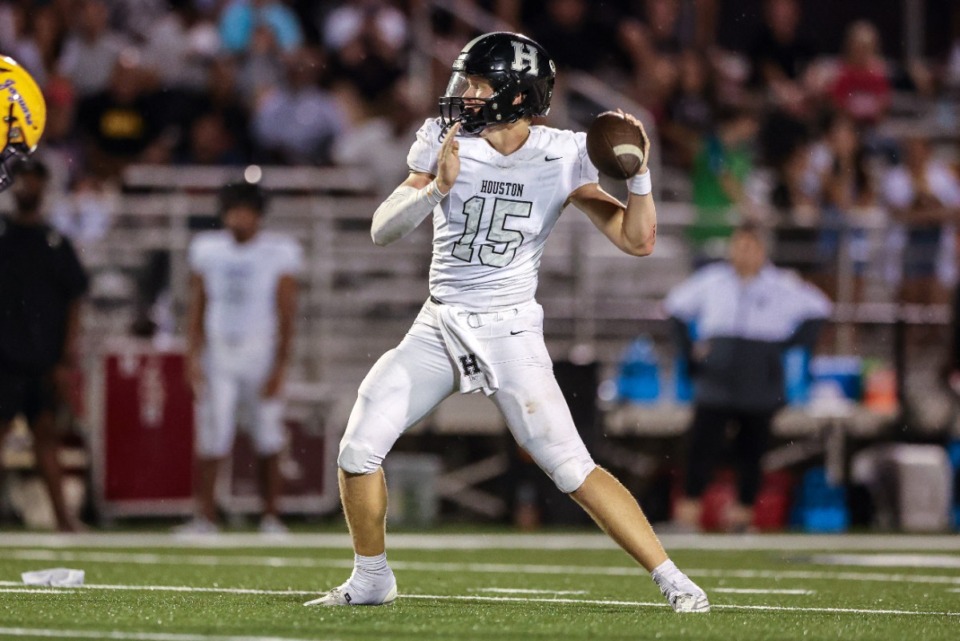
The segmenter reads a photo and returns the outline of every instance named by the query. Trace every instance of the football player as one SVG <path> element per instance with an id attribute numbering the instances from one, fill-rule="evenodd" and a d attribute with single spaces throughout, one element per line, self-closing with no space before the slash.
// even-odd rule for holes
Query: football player
<path id="1" fill-rule="evenodd" d="M 188 374 L 197 400 L 195 446 L 199 479 L 197 485 L 198 512 L 192 520 L 177 529 L 180 534 L 205 534 L 217 532 L 214 492 L 220 463 L 232 450 L 239 410 L 245 410 L 246 419 L 251 422 L 253 444 L 259 458 L 264 508 L 259 530 L 266 534 L 282 534 L 287 530 L 277 516 L 277 500 L 280 489 L 279 455 L 286 443 L 282 422 L 283 409 L 282 389 L 292 341 L 297 292 L 297 276 L 302 269 L 302 251 L 298 243 L 288 235 L 260 230 L 266 200 L 258 185 L 241 182 L 224 185 L 220 193 L 220 215 L 226 230 L 199 234 L 189 247 L 190 285 Z"/>
<path id="2" fill-rule="evenodd" d="M 0 56 L 0 129 L 3 146 L 0 152 L 0 191 L 5 190 L 12 184 L 16 169 L 23 164 L 19 162 L 34 152 L 43 133 L 46 119 L 46 106 L 42 93 L 31 75 L 12 58 Z"/>
<path id="3" fill-rule="evenodd" d="M 453 392 L 484 391 L 500 409 L 512 434 L 561 491 L 567 493 L 651 575 L 677 612 L 707 612 L 708 596 L 672 563 L 633 496 L 607 471 L 596 465 L 582 442 L 556 380 L 543 337 L 543 310 L 535 300 L 539 263 L 547 236 L 568 203 L 581 210 L 613 244 L 631 256 L 645 256 L 653 250 L 656 234 L 656 215 L 646 163 L 649 144 L 645 135 L 644 163 L 639 174 L 628 181 L 630 194 L 625 205 L 598 187 L 598 171 L 587 158 L 585 134 L 532 125 L 532 118 L 548 113 L 555 80 L 555 64 L 541 45 L 520 34 L 497 32 L 480 36 L 466 45 L 456 60 L 446 92 L 440 99 L 441 118 L 426 120 L 408 154 L 409 177 L 374 212 L 371 237 L 378 246 L 395 242 L 432 214 L 434 234 L 429 297 L 407 335 L 396 348 L 383 355 L 364 380 L 340 445 L 338 461 L 341 497 L 355 552 L 354 572 L 345 583 L 306 605 L 379 605 L 397 598 L 396 581 L 385 557 L 386 484 L 381 464 L 399 436 Z M 626 116 L 643 133 L 643 127 L 633 116 Z"/>

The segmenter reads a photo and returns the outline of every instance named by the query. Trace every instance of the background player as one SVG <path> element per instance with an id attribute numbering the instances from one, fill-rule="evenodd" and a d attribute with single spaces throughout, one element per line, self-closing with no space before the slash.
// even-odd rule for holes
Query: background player
<path id="1" fill-rule="evenodd" d="M 220 214 L 226 230 L 199 234 L 188 249 L 192 273 L 190 283 L 188 371 L 197 401 L 196 455 L 197 459 L 197 515 L 179 530 L 185 533 L 216 533 L 215 487 L 220 464 L 232 449 L 239 409 L 251 424 L 253 444 L 259 457 L 264 510 L 259 529 L 265 533 L 285 533 L 285 528 L 277 516 L 277 500 L 281 487 L 279 455 L 284 446 L 282 388 L 293 336 L 298 286 L 296 278 L 302 268 L 302 250 L 293 237 L 260 229 L 265 205 L 263 192 L 254 184 L 230 183 L 220 191 Z"/>
<path id="2" fill-rule="evenodd" d="M 354 573 L 344 584 L 306 605 L 387 604 L 396 598 L 396 582 L 385 556 L 386 487 L 381 463 L 399 436 L 453 392 L 483 391 L 497 404 L 516 440 L 560 488 L 580 504 L 615 541 L 649 572 L 677 612 L 708 612 L 708 597 L 671 562 L 633 497 L 612 475 L 596 465 L 583 445 L 555 379 L 542 334 L 543 309 L 534 301 L 539 263 L 545 241 L 566 204 L 578 207 L 620 250 L 640 257 L 654 250 L 656 217 L 647 167 L 627 184 L 631 192 L 626 206 L 599 188 L 597 170 L 587 159 L 584 134 L 531 125 L 531 118 L 548 113 L 555 75 L 555 64 L 537 43 L 516 33 L 491 33 L 469 42 L 456 60 L 445 96 L 440 99 L 442 119 L 425 121 L 407 158 L 411 174 L 375 212 L 371 236 L 381 246 L 401 238 L 433 212 L 434 235 L 429 298 L 401 345 L 382 356 L 364 380 L 339 449 L 341 496 L 355 551 Z M 627 116 L 641 131 L 640 122 Z"/>

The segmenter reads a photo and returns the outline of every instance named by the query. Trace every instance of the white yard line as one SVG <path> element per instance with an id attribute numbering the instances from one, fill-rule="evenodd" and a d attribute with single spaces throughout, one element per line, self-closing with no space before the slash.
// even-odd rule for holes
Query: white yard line
<path id="1" fill-rule="evenodd" d="M 708 591 L 712 594 L 714 593 L 735 594 L 751 594 L 774 595 L 801 595 L 803 596 L 816 594 L 816 590 L 796 589 L 772 589 L 750 588 L 739 588 L 713 587 Z"/>
<path id="2" fill-rule="evenodd" d="M 129 632 L 102 630 L 71 630 L 40 628 L 0 627 L 0 637 L 47 637 L 57 639 L 103 639 L 133 641 L 318 641 L 314 639 L 297 639 L 286 637 L 234 636 L 148 632 Z"/>
<path id="3" fill-rule="evenodd" d="M 956 576 L 932 575 L 918 575 L 883 573 L 831 571 L 775 570 L 737 570 L 697 569 L 685 569 L 687 574 L 698 577 L 752 579 L 758 578 L 765 579 L 833 580 L 892 582 L 926 584 L 960 585 L 960 577 Z"/>
<path id="4" fill-rule="evenodd" d="M 282 537 L 264 537 L 255 533 L 227 533 L 214 536 L 200 536 L 188 537 L 162 533 L 91 533 L 76 535 L 13 532 L 0 536 L 0 548 L 76 547 L 113 549 L 144 547 L 209 548 L 235 549 L 252 548 L 325 548 L 350 549 L 350 540 L 348 534 L 320 534 L 298 533 Z M 845 551 L 960 551 L 960 537 L 953 535 L 822 535 L 796 534 L 742 535 L 664 534 L 659 537 L 668 549 L 725 550 L 817 550 L 834 552 Z M 558 534 L 540 532 L 532 534 L 425 534 L 419 533 L 389 534 L 388 547 L 392 549 L 446 549 L 607 550 L 617 549 L 615 544 L 602 533 Z"/>
<path id="5" fill-rule="evenodd" d="M 900 567 L 921 568 L 960 569 L 960 556 L 956 555 L 893 554 L 818 554 L 808 557 L 804 557 L 803 561 L 817 564 L 862 567 L 872 567 L 889 568 Z"/>
<path id="6" fill-rule="evenodd" d="M 11 588 L 0 588 L 0 593 L 10 593 L 33 594 L 73 594 L 76 590 L 64 590 L 52 588 L 28 588 L 24 587 L 18 588 Z"/>
<path id="7" fill-rule="evenodd" d="M 63 552 L 51 550 L 0 550 L 0 560 L 6 559 L 36 561 L 68 561 L 80 563 L 104 563 L 158 565 L 179 565 L 186 564 L 216 566 L 332 569 L 352 569 L 354 563 L 349 559 L 317 559 L 306 557 L 275 557 L 174 554 L 89 552 Z M 577 566 L 526 564 L 456 563 L 399 561 L 391 560 L 390 565 L 395 570 L 432 572 L 514 574 L 615 576 L 640 576 L 644 573 L 639 568 L 630 566 Z M 684 568 L 687 574 L 695 577 L 751 579 L 757 578 L 867 581 L 960 585 L 960 576 L 859 572 L 855 571 L 745 570 Z"/>
<path id="8" fill-rule="evenodd" d="M 711 604 L 711 609 L 746 610 L 754 610 L 783 612 L 828 613 L 872 614 L 883 615 L 912 615 L 960 617 L 960 612 L 947 612 L 877 609 L 803 607 L 783 606 L 745 605 L 722 604 Z M 400 598 L 446 600 L 485 601 L 555 603 L 582 605 L 615 605 L 639 607 L 670 607 L 666 602 L 642 602 L 611 600 L 572 599 L 558 598 L 553 599 L 539 598 L 468 596 L 451 596 L 412 594 L 403 594 Z"/>
<path id="9" fill-rule="evenodd" d="M 88 590 L 136 591 L 173 592 L 194 593 L 217 593 L 247 595 L 270 596 L 286 595 L 295 596 L 307 596 L 316 595 L 320 590 L 307 591 L 287 590 L 269 590 L 261 589 L 179 586 L 131 585 L 99 584 L 87 584 L 77 589 Z M 13 586 L 19 584 L 11 581 L 0 581 L 0 586 Z M 55 593 L 51 590 L 35 590 L 36 593 Z M 27 590 L 8 590 L 12 592 L 25 591 Z"/>
<path id="10" fill-rule="evenodd" d="M 588 591 L 584 590 L 561 591 L 553 590 L 523 589 L 515 588 L 473 588 L 468 591 L 475 592 L 500 593 L 507 594 L 539 594 L 562 595 L 581 595 L 588 594 Z"/>
<path id="11" fill-rule="evenodd" d="M 421 600 L 500 602 L 587 605 L 613 605 L 633 607 L 670 607 L 664 601 L 649 602 L 591 599 L 553 598 L 463 595 L 401 594 L 401 599 Z M 748 610 L 813 613 L 840 613 L 886 615 L 911 615 L 960 617 L 960 612 L 915 611 L 908 610 L 854 608 L 839 608 L 713 604 L 712 609 Z M 131 590 L 220 593 L 225 594 L 296 596 L 314 595 L 318 592 L 284 590 L 256 590 L 229 588 L 194 588 L 187 586 L 149 586 L 90 584 L 76 590 Z M 256 637 L 196 637 L 199 641 L 215 640 L 232 641 L 263 640 Z M 172 636 L 169 641 L 193 641 L 189 637 L 183 640 Z M 139 637 L 104 637 L 126 639 Z M 167 641 L 166 638 L 157 637 L 157 641 Z M 151 641 L 155 637 L 142 637 Z M 4 586 L 11 582 L 2 582 Z"/>

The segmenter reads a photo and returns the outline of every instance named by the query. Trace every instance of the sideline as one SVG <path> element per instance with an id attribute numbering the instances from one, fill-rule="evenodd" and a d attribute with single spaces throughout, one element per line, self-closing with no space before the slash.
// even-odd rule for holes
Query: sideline
<path id="1" fill-rule="evenodd" d="M 263 548 L 350 549 L 351 545 L 348 534 L 333 533 L 327 534 L 296 533 L 283 536 L 267 536 L 256 533 L 230 533 L 191 537 L 166 533 L 88 533 L 71 535 L 29 532 L 8 532 L 0 536 L 0 548 L 134 548 L 155 547 L 225 549 Z M 960 535 L 845 534 L 841 535 L 802 534 L 734 535 L 712 534 L 664 534 L 658 536 L 670 551 L 687 549 L 736 551 L 765 550 L 796 551 L 819 550 L 831 552 L 846 551 L 960 551 Z M 393 550 L 405 549 L 464 550 L 494 549 L 555 550 L 613 550 L 620 549 L 603 533 L 570 534 L 539 532 L 528 534 L 507 533 L 461 534 L 396 533 L 388 534 L 388 547 Z"/>
<path id="2" fill-rule="evenodd" d="M 51 550 L 14 550 L 0 552 L 0 560 L 125 564 L 158 565 L 178 565 L 189 564 L 202 566 L 337 569 L 353 569 L 353 559 L 320 559 L 305 557 L 283 557 L 233 556 L 112 552 L 62 552 Z M 881 573 L 865 571 L 825 570 L 748 570 L 704 568 L 686 568 L 685 573 L 694 577 L 732 579 L 795 579 L 893 582 L 960 586 L 960 575 L 917 575 L 901 573 Z M 391 569 L 407 571 L 500 574 L 516 574 L 614 576 L 636 577 L 643 573 L 639 568 L 631 565 L 615 566 L 471 563 L 390 560 Z M 8 582 L 0 581 L 0 585 L 12 585 Z"/>

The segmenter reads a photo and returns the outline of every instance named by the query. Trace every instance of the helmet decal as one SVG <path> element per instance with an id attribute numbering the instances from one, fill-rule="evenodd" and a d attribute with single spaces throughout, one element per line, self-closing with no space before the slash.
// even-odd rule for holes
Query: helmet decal
<path id="1" fill-rule="evenodd" d="M 515 52 L 515 56 L 511 68 L 515 71 L 522 73 L 530 73 L 534 75 L 538 74 L 538 64 L 537 53 L 535 49 L 531 48 L 525 43 L 515 39 L 512 43 Z"/>

